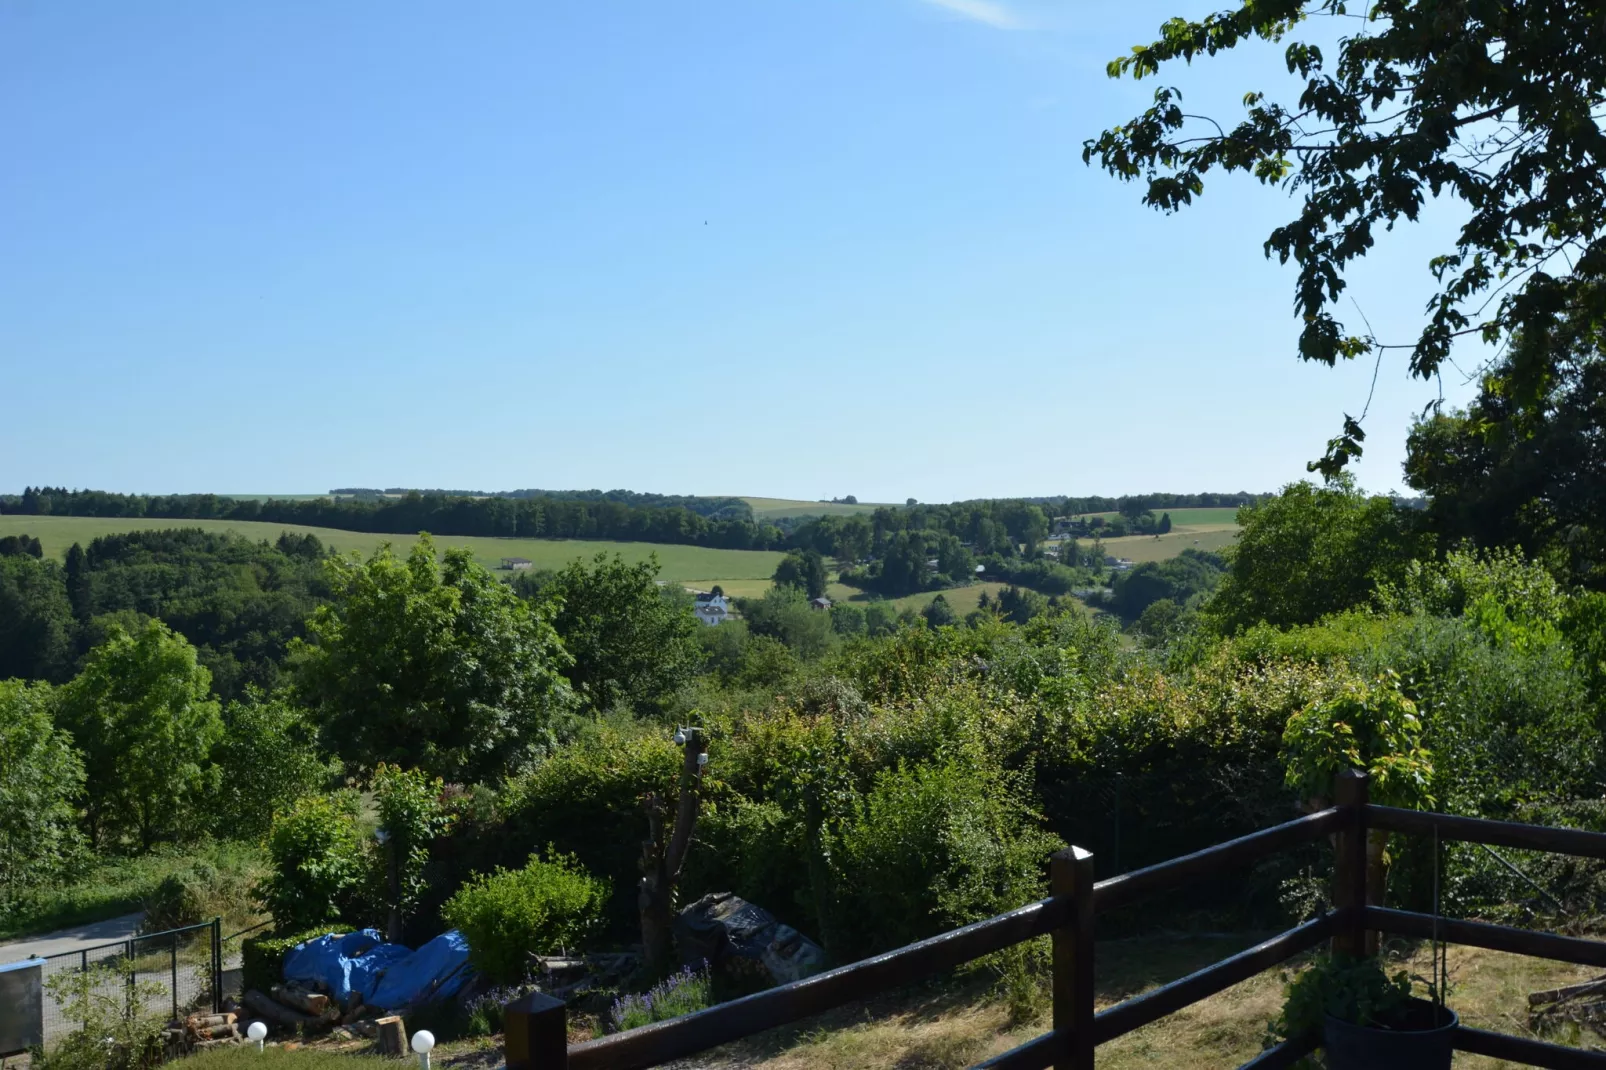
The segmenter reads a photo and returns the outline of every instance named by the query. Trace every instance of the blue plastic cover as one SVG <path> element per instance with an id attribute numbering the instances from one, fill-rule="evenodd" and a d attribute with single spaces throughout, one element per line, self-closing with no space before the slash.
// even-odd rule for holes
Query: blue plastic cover
<path id="1" fill-rule="evenodd" d="M 285 956 L 285 980 L 317 986 L 346 1007 L 356 994 L 366 1006 L 392 1010 L 415 1006 L 456 995 L 472 977 L 466 940 L 459 931 L 449 931 L 414 951 L 400 945 L 384 943 L 376 930 L 368 929 L 343 935 L 332 933 L 301 944 Z"/>

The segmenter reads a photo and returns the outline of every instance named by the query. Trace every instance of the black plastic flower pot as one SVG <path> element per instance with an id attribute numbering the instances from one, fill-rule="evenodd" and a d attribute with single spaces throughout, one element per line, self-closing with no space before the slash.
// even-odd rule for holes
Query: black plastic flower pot
<path id="1" fill-rule="evenodd" d="M 1450 1070 L 1453 1056 L 1452 1038 L 1459 1021 L 1456 1013 L 1426 1000 L 1412 998 L 1386 1027 L 1358 1026 L 1333 1017 L 1326 1018 L 1323 1047 L 1330 1070 Z"/>

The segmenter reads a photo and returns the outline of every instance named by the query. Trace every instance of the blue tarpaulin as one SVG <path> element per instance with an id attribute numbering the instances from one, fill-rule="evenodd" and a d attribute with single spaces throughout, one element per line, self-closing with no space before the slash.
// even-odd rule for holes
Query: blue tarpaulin
<path id="1" fill-rule="evenodd" d="M 285 955 L 285 980 L 316 986 L 347 1007 L 355 994 L 364 1005 L 390 1010 L 411 1007 L 456 995 L 474 975 L 468 961 L 468 944 L 461 933 L 453 929 L 415 950 L 383 942 L 377 930 L 367 929 L 342 935 L 332 933 L 303 943 Z"/>

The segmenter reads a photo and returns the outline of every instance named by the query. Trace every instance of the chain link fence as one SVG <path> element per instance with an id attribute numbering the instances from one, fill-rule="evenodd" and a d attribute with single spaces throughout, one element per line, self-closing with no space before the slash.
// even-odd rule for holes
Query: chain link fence
<path id="1" fill-rule="evenodd" d="M 199 1011 L 214 1012 L 221 1006 L 224 965 L 221 920 L 156 933 L 137 935 L 124 940 L 41 958 L 44 1040 L 45 1047 L 86 1024 L 68 1017 L 69 994 L 75 975 L 88 987 L 84 990 L 98 1005 L 120 1005 L 123 1012 L 175 1018 Z"/>

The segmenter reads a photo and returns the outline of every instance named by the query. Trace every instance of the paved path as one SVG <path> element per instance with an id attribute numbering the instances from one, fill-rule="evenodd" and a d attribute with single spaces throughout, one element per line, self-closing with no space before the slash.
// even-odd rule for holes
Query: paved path
<path id="1" fill-rule="evenodd" d="M 120 917 L 73 927 L 55 932 L 0 945 L 0 964 L 10 963 L 37 955 L 43 957 L 86 949 L 124 939 L 137 934 L 144 913 L 133 913 Z"/>

